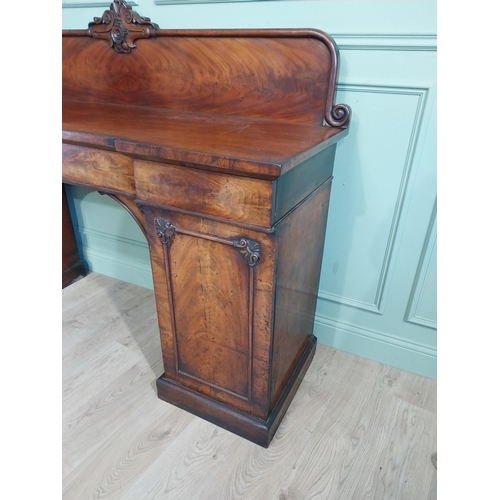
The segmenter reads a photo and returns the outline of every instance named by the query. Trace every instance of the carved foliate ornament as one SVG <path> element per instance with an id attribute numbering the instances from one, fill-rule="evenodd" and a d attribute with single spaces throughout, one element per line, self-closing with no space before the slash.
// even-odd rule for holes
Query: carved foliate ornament
<path id="1" fill-rule="evenodd" d="M 156 231 L 157 235 L 161 241 L 163 245 L 168 245 L 175 233 L 175 227 L 170 220 L 161 219 L 157 218 L 156 221 Z"/>
<path id="2" fill-rule="evenodd" d="M 89 29 L 92 37 L 95 38 L 108 40 L 111 47 L 120 53 L 130 53 L 131 49 L 136 47 L 135 40 L 142 38 L 149 38 L 155 36 L 156 31 L 159 27 L 148 18 L 138 15 L 124 0 L 114 0 L 110 5 L 110 9 L 105 11 L 100 19 L 95 17 L 93 22 L 89 23 Z"/>
<path id="3" fill-rule="evenodd" d="M 258 242 L 244 238 L 241 238 L 237 240 L 233 240 L 233 244 L 235 248 L 237 248 L 249 266 L 251 267 L 255 266 L 259 258 L 260 254 L 260 246 Z"/>

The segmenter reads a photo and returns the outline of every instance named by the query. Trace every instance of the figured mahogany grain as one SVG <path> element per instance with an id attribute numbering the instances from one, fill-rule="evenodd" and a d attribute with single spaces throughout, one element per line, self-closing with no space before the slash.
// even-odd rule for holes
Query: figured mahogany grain
<path id="1" fill-rule="evenodd" d="M 250 274 L 244 261 L 235 249 L 221 243 L 194 236 L 179 234 L 173 238 L 169 251 L 174 302 L 178 371 L 246 398 L 250 388 L 250 381 L 248 375 L 251 359 L 250 343 L 252 334 L 248 327 L 250 311 L 248 307 Z"/>
<path id="2" fill-rule="evenodd" d="M 227 404 L 257 417 L 266 419 L 269 413 L 268 398 L 271 330 L 273 310 L 275 251 L 273 234 L 238 227 L 233 224 L 145 206 L 144 210 L 148 234 L 156 231 L 156 219 L 170 220 L 175 228 L 167 247 L 158 237 L 150 238 L 150 251 L 166 379 L 180 384 L 223 404 Z M 243 237 L 256 241 L 261 245 L 258 263 L 252 271 L 238 250 L 219 241 L 238 240 Z"/>
<path id="3" fill-rule="evenodd" d="M 231 219 L 256 225 L 271 226 L 272 195 L 273 195 L 272 183 L 268 181 L 231 175 L 191 168 L 140 160 L 134 160 L 136 192 L 137 199 L 158 205 L 166 204 L 170 206 L 219 217 L 225 219 Z"/>
<path id="4" fill-rule="evenodd" d="M 184 111 L 68 101 L 63 101 L 63 142 L 89 147 L 111 149 L 135 157 L 268 179 L 273 179 L 337 141 L 346 134 L 347 130 L 302 123 Z"/>
<path id="5" fill-rule="evenodd" d="M 121 154 L 97 149 L 67 144 L 63 144 L 62 151 L 63 156 L 62 167 L 63 180 L 67 182 L 81 184 L 101 189 L 109 189 L 115 192 L 120 192 L 128 194 L 135 194 L 135 187 L 133 167 L 133 162 L 131 158 Z"/>
<path id="6" fill-rule="evenodd" d="M 182 35 L 170 36 L 170 32 L 163 32 L 153 39 L 137 42 L 137 49 L 123 57 L 110 50 L 107 42 L 84 37 L 63 37 L 63 98 L 88 102 L 122 104 L 129 106 L 142 106 L 256 117 L 264 117 L 292 121 L 304 121 L 322 125 L 330 82 L 331 52 L 323 41 L 315 38 L 273 38 L 261 36 L 233 37 Z"/>

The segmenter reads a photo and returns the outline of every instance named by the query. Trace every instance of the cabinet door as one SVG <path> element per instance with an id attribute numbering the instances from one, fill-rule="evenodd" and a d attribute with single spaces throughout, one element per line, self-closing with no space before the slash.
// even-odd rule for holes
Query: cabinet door
<path id="1" fill-rule="evenodd" d="M 254 366 L 256 286 L 258 279 L 262 248 L 261 240 L 245 233 L 245 229 L 207 222 L 211 227 L 199 226 L 199 218 L 188 218 L 169 213 L 156 211 L 148 214 L 148 232 L 155 232 L 151 253 L 166 377 L 207 396 L 246 410 L 253 406 L 256 398 L 262 402 L 263 390 L 254 390 L 253 383 L 257 373 L 262 371 L 262 363 L 256 362 L 258 366 Z M 213 233 L 214 229 L 223 229 L 223 235 Z"/>

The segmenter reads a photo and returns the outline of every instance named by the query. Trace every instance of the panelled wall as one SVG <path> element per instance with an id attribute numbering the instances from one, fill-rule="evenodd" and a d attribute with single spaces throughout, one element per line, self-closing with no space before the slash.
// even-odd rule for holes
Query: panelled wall
<path id="1" fill-rule="evenodd" d="M 315 333 L 321 343 L 430 377 L 436 378 L 436 25 L 436 2 L 303 0 L 289 1 L 278 0 L 198 3 L 194 0 L 138 0 L 130 3 L 141 15 L 149 17 L 162 28 L 261 28 L 310 27 L 324 30 L 334 38 L 340 48 L 341 64 L 337 102 L 349 104 L 353 111 L 350 134 L 338 145 L 315 326 Z M 111 199 L 83 188 L 69 187 L 68 192 L 79 245 L 86 265 L 92 270 L 143 286 L 153 288 L 148 249 L 144 236 L 127 213 Z M 86 28 L 89 21 L 109 7 L 109 2 L 63 1 L 63 28 Z"/>

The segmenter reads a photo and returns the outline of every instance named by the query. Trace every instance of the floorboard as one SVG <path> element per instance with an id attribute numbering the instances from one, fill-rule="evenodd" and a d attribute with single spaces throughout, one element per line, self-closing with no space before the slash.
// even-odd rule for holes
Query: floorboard
<path id="1" fill-rule="evenodd" d="M 62 493 L 65 500 L 103 499 L 258 500 L 436 500 L 437 472 L 430 458 L 436 451 L 436 381 L 318 344 L 315 357 L 269 448 L 264 449 L 156 398 L 155 380 L 163 372 L 154 297 L 152 291 L 94 273 L 90 274 L 63 290 L 63 416 L 63 450 Z"/>

